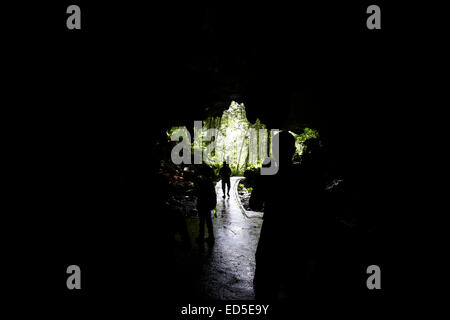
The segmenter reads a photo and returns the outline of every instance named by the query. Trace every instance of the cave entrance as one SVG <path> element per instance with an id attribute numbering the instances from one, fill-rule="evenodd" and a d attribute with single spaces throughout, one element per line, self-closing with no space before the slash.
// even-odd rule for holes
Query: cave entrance
<path id="1" fill-rule="evenodd" d="M 255 123 L 250 123 L 247 118 L 244 104 L 232 101 L 228 109 L 224 111 L 221 117 L 208 117 L 203 123 L 203 127 L 200 133 L 194 141 L 194 148 L 200 147 L 204 151 L 212 141 L 215 141 L 215 148 L 208 155 L 209 163 L 214 167 L 220 167 L 224 161 L 227 161 L 232 171 L 232 175 L 243 175 L 244 171 L 251 168 L 260 167 L 265 158 L 270 155 L 270 137 L 265 124 L 261 123 L 259 119 L 256 119 Z M 216 137 L 211 137 L 208 129 L 216 129 Z"/>
<path id="2" fill-rule="evenodd" d="M 189 279 L 183 287 L 187 288 L 186 295 L 215 300 L 254 300 L 253 281 L 256 261 L 255 256 L 261 230 L 263 211 L 254 211 L 248 206 L 249 198 L 253 189 L 255 177 L 259 175 L 259 169 L 267 156 L 271 156 L 271 138 L 268 128 L 257 118 L 254 123 L 248 121 L 244 104 L 233 101 L 221 116 L 210 116 L 201 122 L 201 128 L 194 124 L 194 140 L 189 142 L 192 156 L 197 151 L 206 152 L 210 164 L 216 172 L 216 179 L 224 159 L 228 162 L 234 176 L 230 180 L 230 194 L 226 197 L 220 181 L 216 181 L 215 191 L 217 198 L 216 206 L 210 213 L 213 232 L 208 228 L 204 228 L 208 235 L 212 232 L 216 242 L 190 241 L 200 236 L 200 224 L 195 190 L 196 164 L 184 166 L 169 164 L 164 171 L 171 177 L 171 195 L 169 202 L 172 212 L 178 212 L 178 219 L 181 230 L 177 240 L 180 245 L 175 251 L 177 256 L 176 268 L 182 275 L 189 274 L 185 279 Z M 317 131 L 308 128 L 299 133 L 288 131 L 295 137 L 297 150 L 295 157 L 300 155 L 304 149 L 303 142 L 318 135 Z M 177 130 L 187 132 L 187 128 L 178 126 L 170 129 L 167 133 L 169 137 Z M 192 254 L 185 254 L 182 243 L 188 243 Z M 212 152 L 207 151 L 213 141 L 215 145 Z M 199 264 L 203 268 L 201 273 L 197 272 Z M 191 140 L 192 133 L 188 133 Z M 197 168 L 201 168 L 200 163 Z"/>
<path id="3" fill-rule="evenodd" d="M 202 121 L 202 128 L 196 131 L 192 145 L 192 153 L 199 151 L 203 154 L 207 153 L 207 162 L 216 170 L 220 169 L 224 160 L 228 163 L 234 176 L 242 176 L 246 170 L 260 168 L 265 158 L 272 156 L 271 137 L 270 130 L 258 119 L 253 123 L 249 122 L 246 116 L 246 112 L 244 103 L 232 101 L 228 109 L 224 111 L 221 116 L 212 116 Z M 304 142 L 309 139 L 318 137 L 318 133 L 315 129 L 304 128 L 302 133 L 297 133 L 289 131 L 296 139 L 296 153 L 293 160 L 297 163 L 304 148 Z M 177 126 L 171 128 L 168 132 L 169 137 L 176 129 L 187 129 L 183 126 Z M 215 147 L 208 151 L 208 147 L 215 141 Z M 213 136 L 210 129 L 215 129 L 215 135 Z"/>

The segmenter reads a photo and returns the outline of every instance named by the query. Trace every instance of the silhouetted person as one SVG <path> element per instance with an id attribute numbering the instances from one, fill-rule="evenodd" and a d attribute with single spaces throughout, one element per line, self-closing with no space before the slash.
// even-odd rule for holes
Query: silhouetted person
<path id="1" fill-rule="evenodd" d="M 216 206 L 217 198 L 215 190 L 214 179 L 214 172 L 209 166 L 205 165 L 201 165 L 199 168 L 198 175 L 195 181 L 195 186 L 197 198 L 197 211 L 198 209 L 200 223 L 199 228 L 199 236 L 196 241 L 202 242 L 204 239 L 204 235 L 205 221 L 208 229 L 208 240 L 213 242 L 214 236 L 211 216 L 211 212 Z"/>
<path id="2" fill-rule="evenodd" d="M 227 194 L 229 198 L 230 186 L 230 182 L 231 170 L 225 160 L 222 167 L 219 171 L 219 174 L 221 178 L 222 182 L 223 198 L 225 198 L 225 193 L 226 195 Z M 226 193 L 226 186 L 228 186 L 228 192 Z"/>
<path id="3" fill-rule="evenodd" d="M 269 299 L 273 300 L 296 297 L 298 290 L 308 290 L 308 285 L 311 281 L 314 265 L 315 237 L 317 236 L 315 219 L 319 205 L 320 184 L 318 177 L 318 171 L 314 166 L 314 161 L 308 159 L 299 166 L 293 165 L 292 158 L 295 152 L 295 139 L 289 132 L 280 132 L 279 137 L 279 158 L 276 162 L 279 171 L 274 175 L 258 176 L 249 203 L 250 207 L 254 209 L 261 209 L 264 205 L 264 221 L 262 226 L 256 254 L 256 266 L 254 282 L 255 295 L 257 299 Z"/>

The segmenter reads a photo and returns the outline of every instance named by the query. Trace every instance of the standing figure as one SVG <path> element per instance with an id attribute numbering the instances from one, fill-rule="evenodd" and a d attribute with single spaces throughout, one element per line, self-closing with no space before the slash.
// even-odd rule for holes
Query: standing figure
<path id="1" fill-rule="evenodd" d="M 271 300 L 281 300 L 296 297 L 303 293 L 307 296 L 312 293 L 317 257 L 319 253 L 318 244 L 321 237 L 319 220 L 321 215 L 320 206 L 322 202 L 321 197 L 321 185 L 319 161 L 316 156 L 317 150 L 309 145 L 307 151 L 302 156 L 302 164 L 297 167 L 291 162 L 295 151 L 295 138 L 287 131 L 279 133 L 279 158 L 273 160 L 278 167 L 278 172 L 274 175 L 258 176 L 248 204 L 255 210 L 260 210 L 264 207 L 264 222 L 262 226 L 255 259 L 256 265 L 254 281 L 254 287 L 256 299 Z"/>
<path id="2" fill-rule="evenodd" d="M 229 195 L 230 189 L 230 182 L 231 170 L 225 160 L 222 167 L 219 172 L 222 182 L 223 198 L 225 198 L 226 190 L 226 186 L 228 186 L 228 190 L 227 194 L 229 198 L 231 196 Z"/>
<path id="3" fill-rule="evenodd" d="M 211 212 L 216 206 L 217 201 L 214 182 L 214 173 L 212 169 L 205 165 L 201 165 L 195 184 L 197 200 L 197 211 L 198 209 L 200 223 L 199 228 L 199 236 L 196 241 L 202 242 L 204 241 L 205 225 L 205 221 L 208 229 L 208 241 L 214 241 L 213 224 L 212 226 Z"/>

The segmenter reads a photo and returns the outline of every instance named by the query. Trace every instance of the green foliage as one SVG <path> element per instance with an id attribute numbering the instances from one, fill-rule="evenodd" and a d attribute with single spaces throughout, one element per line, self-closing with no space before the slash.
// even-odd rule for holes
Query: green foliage
<path id="1" fill-rule="evenodd" d="M 245 169 L 247 170 L 251 170 L 256 169 L 259 171 L 260 167 L 261 169 L 262 163 L 263 161 L 258 159 L 256 162 L 251 164 L 247 165 Z"/>
<path id="2" fill-rule="evenodd" d="M 207 148 L 211 143 L 213 139 L 209 136 L 208 129 L 214 128 L 218 130 L 218 134 L 215 138 L 216 144 L 215 150 L 208 157 L 210 165 L 213 167 L 216 177 L 224 159 L 228 162 L 233 175 L 249 175 L 249 183 L 253 183 L 253 176 L 258 173 L 264 159 L 261 159 L 259 153 L 256 158 L 250 159 L 249 152 L 249 135 L 250 129 L 255 129 L 257 133 L 257 149 L 265 149 L 271 143 L 270 134 L 265 135 L 261 135 L 258 130 L 267 128 L 258 118 L 253 125 L 247 120 L 244 104 L 232 101 L 228 110 L 224 111 L 222 117 L 210 117 L 203 121 L 203 127 L 201 132 L 197 132 L 197 138 L 192 145 L 192 151 L 197 150 L 201 150 L 202 154 L 206 153 Z M 289 131 L 295 137 L 296 153 L 293 158 L 294 162 L 298 162 L 303 151 L 305 141 L 315 138 L 319 138 L 318 131 L 310 128 L 304 128 L 303 132 L 299 134 Z M 167 133 L 169 137 L 176 129 L 185 129 L 185 127 L 172 127 Z M 200 144 L 200 137 L 202 142 Z"/>
<path id="3" fill-rule="evenodd" d="M 170 128 L 167 132 L 168 139 L 169 138 L 170 138 L 172 134 L 173 134 L 175 130 L 179 129 L 186 130 L 186 127 L 184 126 L 174 126 Z M 182 136 L 178 137 L 181 138 L 181 137 Z"/>
<path id="4" fill-rule="evenodd" d="M 253 125 L 247 119 L 244 104 L 232 101 L 228 110 L 224 111 L 222 117 L 210 117 L 203 121 L 203 127 L 201 132 L 197 132 L 197 137 L 192 145 L 192 151 L 196 150 L 200 150 L 205 153 L 212 140 L 208 133 L 208 129 L 214 128 L 218 130 L 215 150 L 208 156 L 209 162 L 217 174 L 224 160 L 226 160 L 229 165 L 233 175 L 243 175 L 244 171 L 250 168 L 261 167 L 261 164 L 264 159 L 249 159 L 249 129 L 266 129 L 266 126 L 257 119 Z M 258 135 L 258 144 L 267 145 L 268 141 L 268 137 Z M 185 127 L 172 127 L 167 133 L 169 137 L 177 128 L 185 129 Z"/>
<path id="5" fill-rule="evenodd" d="M 319 135 L 318 131 L 310 128 L 305 128 L 302 134 L 297 134 L 291 131 L 289 131 L 295 138 L 296 153 L 295 153 L 294 157 L 294 161 L 299 159 L 299 157 L 303 152 L 305 146 L 304 145 L 305 142 L 310 139 L 318 139 Z"/>

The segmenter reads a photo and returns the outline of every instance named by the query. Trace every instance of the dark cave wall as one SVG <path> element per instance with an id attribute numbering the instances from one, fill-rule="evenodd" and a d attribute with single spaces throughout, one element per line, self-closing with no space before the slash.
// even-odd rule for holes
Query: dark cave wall
<path id="1" fill-rule="evenodd" d="M 143 10 L 138 6 L 125 8 L 104 6 L 91 13 L 89 26 L 92 37 L 75 36 L 53 37 L 50 32 L 29 40 L 29 50 L 22 51 L 22 62 L 10 81 L 21 84 L 14 97 L 26 108 L 19 110 L 14 134 L 23 135 L 25 143 L 17 144 L 16 149 L 26 150 L 26 154 L 17 156 L 20 168 L 12 173 L 26 191 L 16 203 L 26 202 L 29 225 L 22 228 L 23 215 L 18 213 L 18 235 L 32 236 L 23 247 L 33 252 L 24 266 L 35 265 L 35 261 L 43 261 L 42 287 L 58 286 L 65 281 L 64 268 L 74 261 L 89 264 L 91 277 L 99 279 L 98 287 L 108 288 L 108 280 L 116 276 L 114 269 L 104 271 L 105 266 L 114 265 L 130 277 L 109 291 L 112 296 L 119 288 L 126 292 L 134 292 L 133 283 L 157 291 L 152 279 L 142 279 L 141 274 L 169 274 L 171 259 L 158 246 L 167 242 L 167 222 L 158 207 L 163 191 L 154 174 L 163 155 L 159 146 L 165 139 L 165 131 L 172 125 L 193 125 L 193 121 L 221 114 L 233 100 L 245 103 L 248 118 L 252 123 L 258 118 L 270 128 L 298 130 L 305 126 L 318 129 L 327 148 L 335 173 L 351 179 L 350 191 L 361 197 L 359 211 L 380 219 L 388 216 L 385 196 L 392 180 L 385 168 L 391 166 L 391 150 L 385 147 L 385 141 L 390 141 L 391 122 L 391 112 L 401 101 L 388 100 L 389 91 L 395 89 L 395 78 L 386 79 L 386 67 L 381 64 L 393 53 L 380 49 L 378 45 L 384 41 L 384 49 L 390 45 L 382 35 L 367 34 L 360 30 L 364 21 L 339 18 L 346 12 L 345 16 L 360 17 L 364 6 L 353 8 L 343 4 L 328 5 L 326 12 L 320 5 L 285 6 L 259 5 L 248 8 L 227 3 L 218 8 L 187 5 L 180 7 L 167 4 L 170 8 Z M 46 283 L 55 269 L 62 270 L 61 280 Z M 118 24 L 104 23 L 119 14 L 123 17 Z M 23 187 L 22 181 L 33 181 Z M 34 50 L 47 47 L 53 50 Z M 151 263 L 144 262 L 150 255 Z M 394 140 L 394 146 L 403 142 Z"/>

